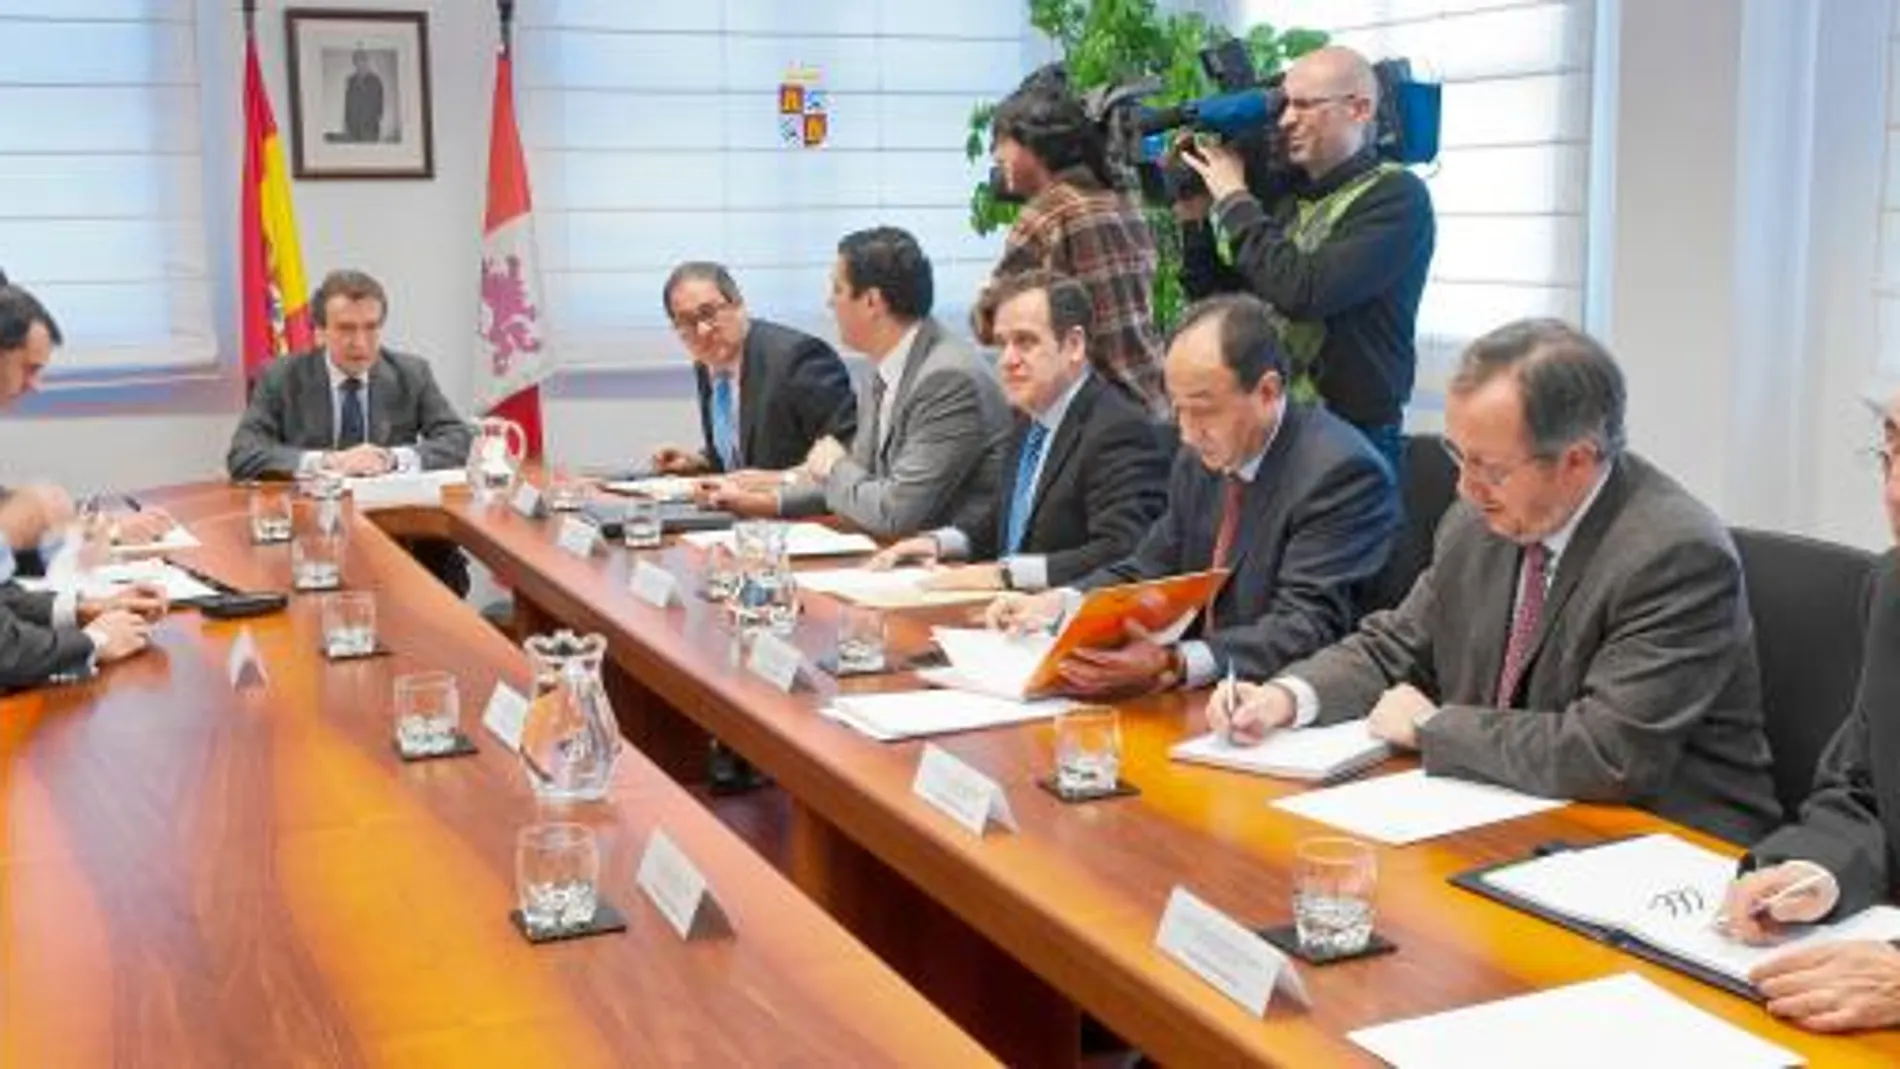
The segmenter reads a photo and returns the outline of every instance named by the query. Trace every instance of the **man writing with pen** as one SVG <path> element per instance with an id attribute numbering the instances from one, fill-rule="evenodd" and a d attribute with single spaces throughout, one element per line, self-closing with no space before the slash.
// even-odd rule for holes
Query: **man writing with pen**
<path id="1" fill-rule="evenodd" d="M 54 486 L 33 486 L 16 489 L 0 501 L 0 690 L 37 685 L 59 676 L 83 673 L 93 667 L 130 656 L 148 647 L 150 622 L 162 616 L 168 607 L 161 592 L 140 584 L 103 600 L 28 591 L 12 581 L 24 556 L 49 551 L 73 525 L 75 510 L 68 494 Z M 8 405 L 35 387 L 61 336 L 55 321 L 35 297 L 18 287 L 0 284 L 0 405 Z M 140 531 L 158 526 L 159 516 L 135 514 Z"/>
<path id="2" fill-rule="evenodd" d="M 1846 917 L 1875 902 L 1893 899 L 1900 886 L 1900 551 L 1889 551 L 1875 567 L 1859 687 L 1854 708 L 1819 763 L 1813 790 L 1794 822 L 1757 843 L 1743 865 L 1749 871 L 1731 886 L 1721 915 L 1724 929 L 1748 943 L 1772 943 L 1792 926 Z M 1900 1027 L 1900 949 L 1887 942 L 1862 940 L 1825 943 L 1780 954 L 1759 966 L 1749 979 L 1765 998 L 1768 1011 L 1807 1029 L 1824 1032 Z M 1883 413 L 1883 440 L 1878 452 L 1883 474 L 1884 504 L 1896 543 L 1900 543 L 1900 478 L 1892 461 L 1900 446 L 1900 395 L 1894 396 Z"/>

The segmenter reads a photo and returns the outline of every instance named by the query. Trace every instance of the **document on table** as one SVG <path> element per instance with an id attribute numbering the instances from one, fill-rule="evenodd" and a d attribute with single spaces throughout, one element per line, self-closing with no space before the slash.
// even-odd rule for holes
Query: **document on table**
<path id="1" fill-rule="evenodd" d="M 1331 726 L 1272 732 L 1260 745 L 1235 745 L 1213 732 L 1177 744 L 1168 751 L 1174 760 L 1211 765 L 1252 774 L 1312 781 L 1326 781 L 1340 778 L 1384 760 L 1392 752 L 1387 744 L 1369 734 L 1364 718 Z"/>
<path id="2" fill-rule="evenodd" d="M 392 471 L 381 475 L 345 477 L 344 482 L 345 488 L 353 492 L 358 488 L 367 484 L 371 486 L 417 482 L 427 482 L 439 489 L 443 487 L 465 485 L 467 481 L 467 469 L 460 467 L 413 472 L 400 472 Z"/>
<path id="3" fill-rule="evenodd" d="M 679 476 L 654 476 L 610 481 L 602 484 L 602 490 L 619 494 L 645 497 L 658 501 L 689 501 L 693 499 L 697 480 Z"/>
<path id="4" fill-rule="evenodd" d="M 875 552 L 878 547 L 874 541 L 863 534 L 840 532 L 820 524 L 810 523 L 793 523 L 787 525 L 787 552 L 794 557 L 850 555 Z M 735 536 L 731 530 L 689 532 L 681 536 L 684 542 L 706 550 L 722 545 L 729 549 L 734 548 Z"/>
<path id="5" fill-rule="evenodd" d="M 952 690 L 921 690 L 917 691 L 838 696 L 825 713 L 879 741 L 892 741 L 987 728 L 1049 718 L 1075 705 L 1067 700 L 1018 701 Z"/>
<path id="6" fill-rule="evenodd" d="M 135 583 L 149 583 L 161 587 L 170 601 L 179 602 L 215 596 L 221 592 L 189 573 L 159 558 L 102 565 L 85 573 L 69 572 L 57 578 L 47 577 L 20 578 L 19 584 L 28 590 L 61 592 L 70 590 L 85 598 L 101 598 L 110 596 Z"/>
<path id="7" fill-rule="evenodd" d="M 183 524 L 175 524 L 158 539 L 148 542 L 132 544 L 113 544 L 110 552 L 117 557 L 136 557 L 202 547 L 202 542 Z"/>
<path id="8" fill-rule="evenodd" d="M 804 571 L 797 573 L 797 583 L 801 589 L 822 593 L 874 608 L 897 608 L 987 601 L 997 597 L 998 591 L 932 590 L 923 585 L 933 570 L 918 566 L 879 571 L 860 568 Z"/>
<path id="9" fill-rule="evenodd" d="M 1054 636 L 1039 634 L 1017 635 L 990 629 L 933 627 L 933 637 L 950 663 L 947 668 L 925 670 L 918 675 L 935 685 L 1012 700 L 1024 699 L 1029 683 L 1057 641 Z"/>
<path id="10" fill-rule="evenodd" d="M 1719 1066 L 1725 1069 L 1782 1069 L 1806 1064 L 1798 1054 L 1774 1045 L 1696 1007 L 1635 974 L 1626 973 L 1455 1010 L 1366 1028 L 1348 1034 L 1352 1041 L 1398 1069 L 1596 1069 L 1678 1069 Z"/>
<path id="11" fill-rule="evenodd" d="M 1298 794 L 1272 802 L 1275 807 L 1368 838 L 1394 845 L 1402 845 L 1565 806 L 1566 801 L 1540 798 L 1497 786 L 1427 775 L 1421 769 Z"/>
<path id="12" fill-rule="evenodd" d="M 1747 984 L 1747 975 L 1760 963 L 1796 948 L 1820 943 L 1859 940 L 1885 941 L 1900 938 L 1900 908 L 1873 906 L 1839 922 L 1803 927 L 1793 937 L 1769 946 L 1754 946 L 1735 941 L 1715 928 L 1714 922 L 1736 870 L 1735 860 L 1669 834 L 1659 833 L 1586 848 L 1566 850 L 1487 872 L 1478 877 L 1484 884 L 1513 895 L 1551 913 L 1622 933 L 1670 956 Z"/>

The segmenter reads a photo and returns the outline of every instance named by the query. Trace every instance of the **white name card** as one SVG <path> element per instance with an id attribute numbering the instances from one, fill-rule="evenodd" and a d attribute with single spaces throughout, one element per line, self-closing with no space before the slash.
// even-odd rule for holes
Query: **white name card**
<path id="1" fill-rule="evenodd" d="M 440 504 L 442 496 L 442 480 L 426 474 L 396 475 L 355 481 L 352 491 L 358 510 L 370 510 L 409 506 L 427 506 Z"/>
<path id="2" fill-rule="evenodd" d="M 1156 947 L 1257 1017 L 1264 1014 L 1272 994 L 1279 989 L 1304 1007 L 1311 1003 L 1298 974 L 1286 957 L 1276 948 L 1222 912 L 1204 902 L 1183 887 L 1174 887 L 1155 936 Z"/>
<path id="3" fill-rule="evenodd" d="M 981 837 L 990 821 L 1013 831 L 1018 829 L 1005 792 L 997 782 L 934 744 L 927 744 L 924 748 L 913 784 L 913 793 L 954 820 L 973 834 Z"/>
<path id="4" fill-rule="evenodd" d="M 512 751 L 519 751 L 530 706 L 528 700 L 521 694 L 504 683 L 498 682 L 487 704 L 482 717 L 483 726 L 500 741 Z"/>
<path id="5" fill-rule="evenodd" d="M 677 578 L 664 568 L 646 561 L 636 561 L 630 580 L 630 588 L 633 595 L 642 601 L 657 608 L 665 608 L 679 599 Z"/>
<path id="6" fill-rule="evenodd" d="M 248 626 L 241 629 L 229 652 L 227 665 L 228 677 L 233 689 L 241 689 L 253 686 L 263 686 L 269 681 L 253 634 Z"/>
<path id="7" fill-rule="evenodd" d="M 510 503 L 511 508 L 524 518 L 533 519 L 538 517 L 541 494 L 540 489 L 532 483 L 523 480 L 516 489 Z"/>
<path id="8" fill-rule="evenodd" d="M 637 884 L 683 940 L 726 932 L 729 928 L 722 912 L 710 893 L 708 882 L 693 863 L 662 830 L 656 828 L 649 839 L 636 874 Z"/>
<path id="9" fill-rule="evenodd" d="M 804 664 L 803 653 L 788 641 L 770 632 L 761 632 L 752 639 L 746 662 L 747 669 L 782 692 L 790 692 Z"/>
<path id="10" fill-rule="evenodd" d="M 557 545 L 563 550 L 578 557 L 590 557 L 600 537 L 599 528 L 577 517 L 570 516 L 563 519 L 557 533 Z"/>

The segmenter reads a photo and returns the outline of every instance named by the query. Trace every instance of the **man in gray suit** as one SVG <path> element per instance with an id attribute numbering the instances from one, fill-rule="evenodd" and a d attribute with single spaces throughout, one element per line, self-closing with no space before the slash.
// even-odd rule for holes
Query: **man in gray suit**
<path id="1" fill-rule="evenodd" d="M 849 450 L 833 436 L 819 439 L 786 485 L 776 490 L 730 486 L 713 493 L 714 503 L 740 512 L 803 515 L 830 511 L 879 538 L 900 538 L 947 525 L 971 529 L 986 514 L 998 483 L 1001 455 L 1013 424 L 1010 410 L 992 371 L 931 317 L 934 284 L 930 262 L 912 235 L 898 228 L 880 227 L 848 234 L 840 243 L 832 274 L 830 302 L 844 345 L 868 355 L 873 366 L 860 386 L 857 429 Z"/>
<path id="2" fill-rule="evenodd" d="M 10 551 L 0 562 L 6 574 L 0 575 L 0 691 L 40 684 L 56 676 L 83 673 L 98 665 L 126 658 L 148 648 L 150 623 L 167 610 L 162 594 L 140 586 L 108 599 L 88 599 L 28 591 L 11 581 L 13 563 Z M 34 388 L 62 338 L 55 320 L 39 301 L 24 289 L 0 283 L 0 406 L 8 406 Z M 56 487 L 23 487 L 0 502 L 0 529 L 8 543 L 37 546 L 71 515 L 70 502 Z"/>
<path id="3" fill-rule="evenodd" d="M 319 470 L 346 476 L 367 476 L 458 467 L 466 463 L 472 433 L 439 389 L 425 359 L 384 349 L 380 341 L 389 303 L 382 285 L 364 272 L 339 269 L 325 278 L 312 301 L 324 348 L 274 361 L 258 380 L 248 408 L 234 434 L 226 461 L 233 479 L 286 478 Z M 469 584 L 466 561 L 457 547 L 441 540 L 419 539 L 406 543 L 414 556 L 459 594 L 465 595 Z"/>
<path id="4" fill-rule="evenodd" d="M 1214 727 L 1245 743 L 1277 729 L 1367 715 L 1372 733 L 1399 747 L 1419 750 L 1426 772 L 1493 782 L 1543 796 L 1635 805 L 1734 842 L 1752 842 L 1780 820 L 1761 714 L 1757 660 L 1738 556 L 1721 522 L 1674 481 L 1623 448 L 1625 393 L 1621 371 L 1597 341 L 1555 320 L 1527 320 L 1499 328 L 1468 347 L 1447 396 L 1445 443 L 1459 469 L 1460 497 L 1439 526 L 1433 562 L 1397 609 L 1367 617 L 1356 633 L 1261 685 L 1219 691 L 1208 709 Z"/>

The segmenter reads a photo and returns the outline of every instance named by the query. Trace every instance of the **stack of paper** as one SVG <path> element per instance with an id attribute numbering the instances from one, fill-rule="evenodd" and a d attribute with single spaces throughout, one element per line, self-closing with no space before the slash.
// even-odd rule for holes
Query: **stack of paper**
<path id="1" fill-rule="evenodd" d="M 1421 769 L 1295 795 L 1272 802 L 1275 807 L 1368 838 L 1396 846 L 1557 808 L 1568 802 L 1537 797 L 1496 786 L 1426 775 Z"/>
<path id="2" fill-rule="evenodd" d="M 134 583 L 147 583 L 161 587 L 170 601 L 179 602 L 215 596 L 218 591 L 189 573 L 159 558 L 104 565 L 83 573 L 70 571 L 59 577 L 20 578 L 20 585 L 31 590 L 72 591 L 82 598 L 107 598 Z"/>
<path id="3" fill-rule="evenodd" d="M 793 523 L 787 525 L 787 552 L 794 557 L 846 555 L 875 552 L 878 547 L 873 540 L 862 534 L 840 532 L 819 524 L 811 523 Z M 707 550 L 719 545 L 732 550 L 736 536 L 730 530 L 690 532 L 682 536 L 684 542 Z"/>
<path id="4" fill-rule="evenodd" d="M 865 569 L 839 569 L 806 571 L 798 573 L 797 580 L 801 589 L 822 593 L 874 608 L 895 608 L 988 601 L 996 596 L 996 591 L 935 590 L 925 587 L 925 581 L 934 573 L 929 568 L 909 567 L 880 571 Z"/>
<path id="5" fill-rule="evenodd" d="M 838 696 L 826 714 L 882 742 L 987 728 L 1047 718 L 1074 706 L 1072 702 L 1057 700 L 1025 702 L 956 691 L 926 690 L 918 691 Z"/>
<path id="6" fill-rule="evenodd" d="M 602 484 L 602 489 L 615 493 L 645 497 L 658 501 L 688 501 L 693 499 L 697 480 L 679 476 L 654 476 L 612 481 Z"/>
<path id="7" fill-rule="evenodd" d="M 1016 635 L 996 630 L 939 627 L 933 629 L 933 636 L 949 662 L 949 667 L 923 670 L 918 676 L 935 685 L 1012 700 L 1024 699 L 1029 682 L 1055 643 L 1055 637 L 1043 634 Z"/>
<path id="8" fill-rule="evenodd" d="M 1483 874 L 1483 882 L 1561 916 L 1620 931 L 1668 954 L 1746 984 L 1749 973 L 1762 962 L 1796 948 L 1819 943 L 1860 940 L 1884 941 L 1900 938 L 1900 909 L 1876 905 L 1841 921 L 1808 927 L 1795 936 L 1769 946 L 1753 946 L 1728 938 L 1714 923 L 1736 869 L 1735 860 L 1667 834 L 1655 834 L 1584 849 L 1568 850 Z"/>
<path id="9" fill-rule="evenodd" d="M 1363 719 L 1326 727 L 1277 731 L 1257 745 L 1235 745 L 1214 732 L 1177 744 L 1169 752 L 1174 760 L 1211 765 L 1248 773 L 1292 779 L 1326 781 L 1340 778 L 1384 760 L 1391 752 L 1387 744 L 1371 736 Z"/>
<path id="10" fill-rule="evenodd" d="M 201 541 L 184 525 L 174 524 L 163 536 L 150 542 L 135 544 L 116 544 L 111 547 L 112 554 L 121 557 L 134 557 L 202 547 Z"/>
<path id="11" fill-rule="evenodd" d="M 1691 1066 L 1730 1069 L 1783 1069 L 1806 1064 L 1799 1055 L 1776 1046 L 1695 1007 L 1634 974 L 1621 974 L 1561 988 L 1354 1031 L 1348 1038 L 1398 1069 L 1602 1069 L 1680 1069 Z"/>
<path id="12" fill-rule="evenodd" d="M 439 505 L 445 487 L 466 484 L 468 474 L 461 467 L 431 471 L 398 473 L 394 472 L 376 476 L 351 477 L 344 481 L 358 509 L 366 511 L 387 508 Z"/>

